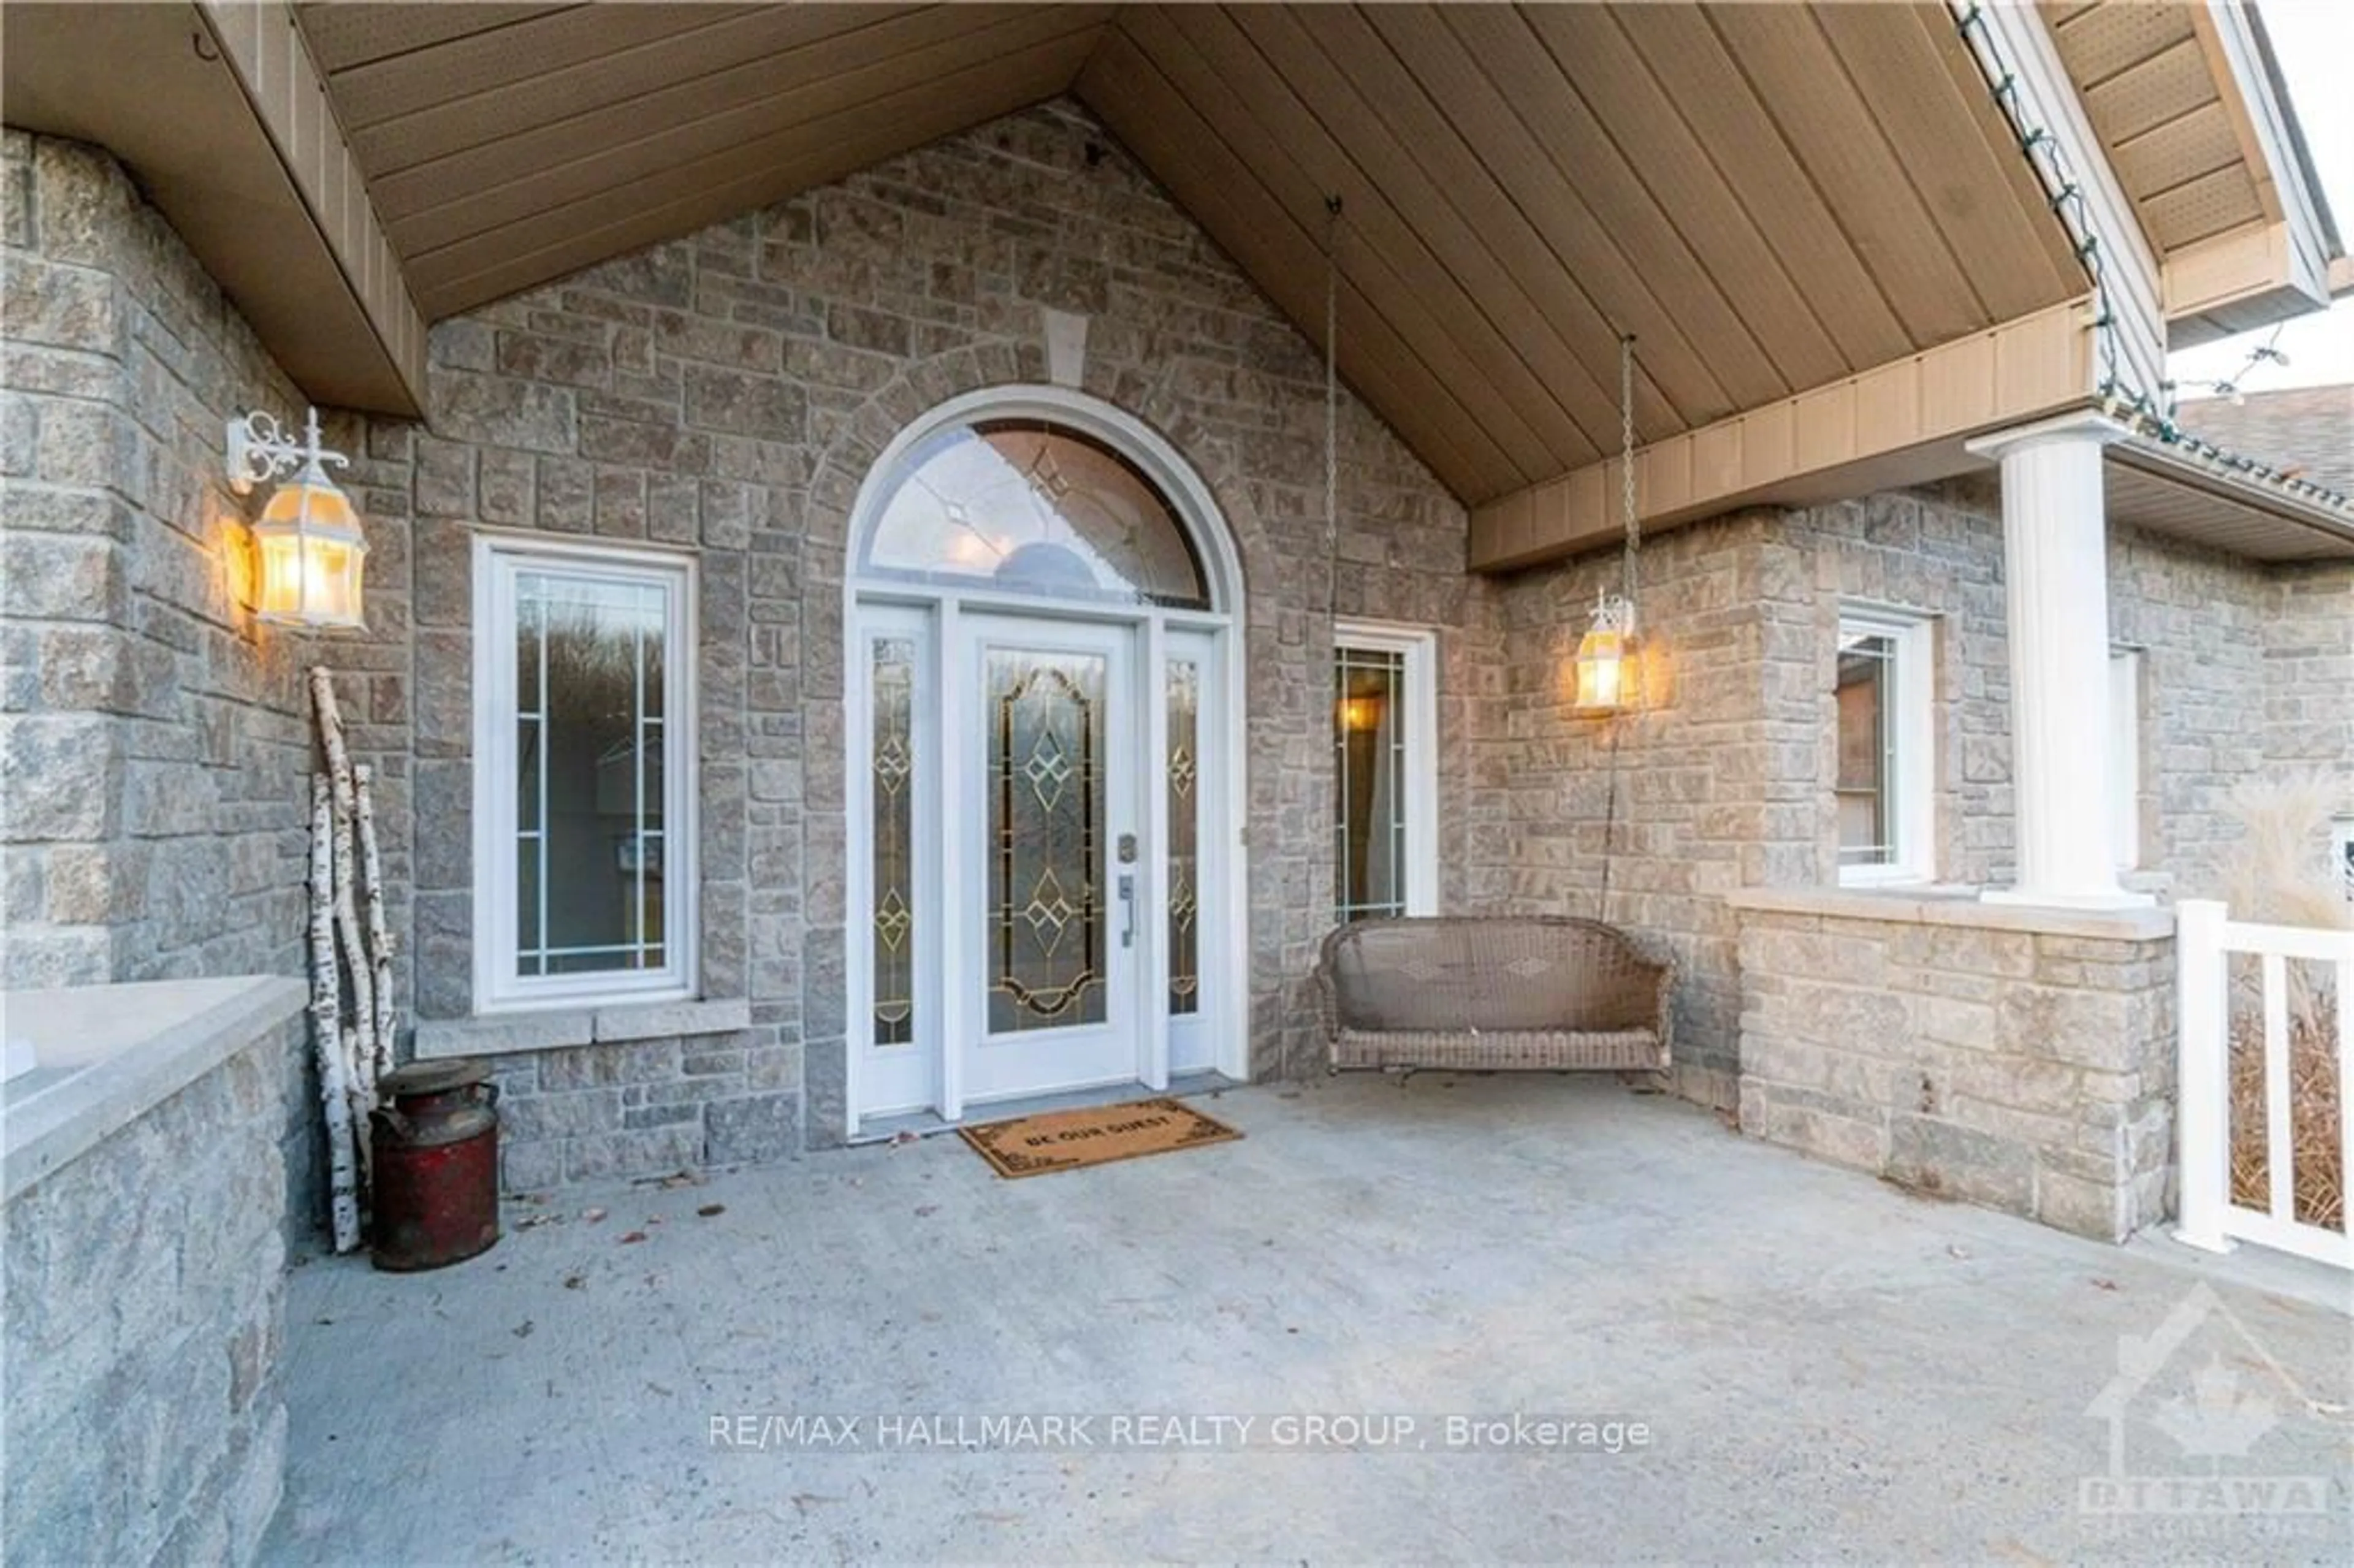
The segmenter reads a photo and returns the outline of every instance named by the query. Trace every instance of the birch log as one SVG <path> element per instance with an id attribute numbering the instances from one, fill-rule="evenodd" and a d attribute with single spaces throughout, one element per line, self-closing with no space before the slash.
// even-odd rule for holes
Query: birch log
<path id="1" fill-rule="evenodd" d="M 395 1033 L 393 968 L 393 940 L 387 926 L 380 860 L 373 805 L 373 768 L 364 764 L 353 768 L 360 870 L 372 972 L 375 1053 L 370 1071 L 370 1087 L 390 1071 Z"/>
<path id="2" fill-rule="evenodd" d="M 377 1046 L 375 1035 L 374 972 L 362 934 L 355 889 L 356 792 L 331 673 L 323 665 L 311 671 L 313 698 L 332 789 L 334 837 L 333 872 L 335 925 L 341 942 L 353 1003 L 355 1103 L 361 1108 L 357 1128 L 363 1161 L 368 1158 L 366 1112 L 376 1106 L 375 1077 Z"/>
<path id="3" fill-rule="evenodd" d="M 330 1169 L 331 1218 L 334 1249 L 340 1254 L 354 1250 L 360 1242 L 360 1224 L 349 1076 L 342 1021 L 341 989 L 333 925 L 331 788 L 324 774 L 313 774 L 309 871 L 312 1012 Z"/>

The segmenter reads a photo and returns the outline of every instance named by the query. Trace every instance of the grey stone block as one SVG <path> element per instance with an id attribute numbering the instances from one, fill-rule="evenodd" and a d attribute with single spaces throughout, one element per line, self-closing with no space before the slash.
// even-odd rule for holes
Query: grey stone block
<path id="1" fill-rule="evenodd" d="M 582 1135 L 611 1131 L 620 1128 L 622 1106 L 617 1090 L 607 1088 L 542 1094 L 515 1099 L 500 1107 L 502 1134 L 521 1145 L 541 1140 L 571 1139 Z"/>
<path id="2" fill-rule="evenodd" d="M 602 1134 L 577 1139 L 566 1144 L 566 1178 L 571 1181 L 671 1172 L 704 1164 L 701 1134 L 690 1125 Z"/>
<path id="3" fill-rule="evenodd" d="M 593 1039 L 599 1043 L 642 1041 L 661 1038 L 729 1033 L 750 1026 L 750 1007 L 748 1000 L 738 998 L 605 1007 L 595 1010 Z"/>
<path id="4" fill-rule="evenodd" d="M 494 1055 L 585 1045 L 594 1039 L 595 1014 L 585 1009 L 500 1013 L 450 1020 L 419 1020 L 415 1029 L 414 1052 L 419 1059 Z"/>
<path id="5" fill-rule="evenodd" d="M 712 1165 L 779 1160 L 797 1156 L 801 1147 L 801 1100 L 797 1094 L 779 1093 L 710 1102 L 704 1109 L 705 1142 L 701 1156 Z"/>
<path id="6" fill-rule="evenodd" d="M 2033 1212 L 2035 1160 L 2031 1150 L 1980 1131 L 1926 1118 L 1898 1116 L 1890 1118 L 1886 1175 L 1903 1185 L 2021 1213 Z"/>

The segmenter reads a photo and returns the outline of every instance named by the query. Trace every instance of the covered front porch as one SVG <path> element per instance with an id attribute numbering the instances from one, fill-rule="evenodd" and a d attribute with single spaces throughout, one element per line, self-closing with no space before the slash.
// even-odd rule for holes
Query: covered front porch
<path id="1" fill-rule="evenodd" d="M 1026 1181 L 1001 1181 L 953 1137 L 848 1151 L 684 1185 L 604 1183 L 510 1212 L 525 1224 L 459 1271 L 399 1278 L 332 1258 L 296 1270 L 288 1304 L 289 1473 L 267 1561 L 806 1561 L 1793 1559 L 1836 1539 L 1857 1561 L 2164 1561 L 2214 1546 L 2317 1562 L 2347 1552 L 2343 1290 L 2280 1260 L 2212 1259 L 2154 1239 L 2120 1251 L 1970 1208 L 1923 1200 L 1734 1135 L 1707 1111 L 1600 1079 L 1431 1075 L 1236 1089 L 1204 1105 L 1246 1137 L 1213 1149 Z M 2213 1469 L 2168 1414 L 2204 1409 L 2217 1365 L 2239 1410 L 2270 1414 L 2241 1471 L 2306 1481 L 2216 1536 L 2182 1532 Z M 983 1417 L 1090 1416 L 1058 1442 L 1044 1419 L 983 1430 Z M 1545 1435 L 1512 1415 L 1591 1419 L 1605 1430 Z M 2119 1383 L 2141 1342 L 2164 1354 L 2145 1380 Z M 1483 1447 L 1446 1417 L 1485 1417 Z"/>

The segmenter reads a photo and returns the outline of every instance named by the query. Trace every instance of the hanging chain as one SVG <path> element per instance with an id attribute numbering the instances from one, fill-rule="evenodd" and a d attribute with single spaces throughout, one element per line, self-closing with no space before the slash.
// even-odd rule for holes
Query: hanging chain
<path id="1" fill-rule="evenodd" d="M 1337 248 L 1341 207 L 1338 195 L 1327 198 L 1325 333 L 1325 452 L 1324 495 L 1328 576 L 1327 617 L 1337 616 L 1339 558 L 1338 535 L 1338 403 L 1337 347 L 1339 279 Z"/>
<path id="2" fill-rule="evenodd" d="M 1630 620 L 1635 600 L 1638 559 L 1640 545 L 1640 528 L 1636 483 L 1634 408 L 1635 336 L 1628 334 L 1621 338 L 1622 498 L 1625 535 L 1622 591 Z"/>

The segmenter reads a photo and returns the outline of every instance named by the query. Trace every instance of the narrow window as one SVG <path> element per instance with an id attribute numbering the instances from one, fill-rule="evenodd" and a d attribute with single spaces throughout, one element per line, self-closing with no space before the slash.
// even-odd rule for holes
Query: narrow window
<path id="1" fill-rule="evenodd" d="M 908 1044 L 916 1040 L 916 910 L 918 900 L 915 885 L 915 702 L 917 644 L 912 637 L 888 636 L 872 641 L 872 796 L 874 811 L 872 863 L 874 1044 L 878 1046 Z"/>
<path id="2" fill-rule="evenodd" d="M 1333 707 L 1335 907 L 1341 921 L 1436 912 L 1436 715 L 1433 637 L 1426 632 L 1353 624 L 1336 632 Z"/>
<path id="3" fill-rule="evenodd" d="M 1166 665 L 1168 834 L 1169 1012 L 1172 1017 L 1194 1014 L 1200 1010 L 1200 881 L 1199 853 L 1202 785 L 1200 718 L 1201 665 L 1195 659 L 1171 658 Z"/>
<path id="4" fill-rule="evenodd" d="M 689 994 L 695 909 L 689 569 L 684 562 L 615 552 L 526 547 L 482 540 L 477 555 L 475 813 L 478 1007 L 572 1003 L 605 997 Z"/>
<path id="5" fill-rule="evenodd" d="M 1840 616 L 1835 692 L 1837 764 L 1833 790 L 1837 821 L 1839 878 L 1848 884 L 1930 879 L 1934 874 L 1934 780 L 1929 622 L 1895 612 L 1850 609 Z"/>

